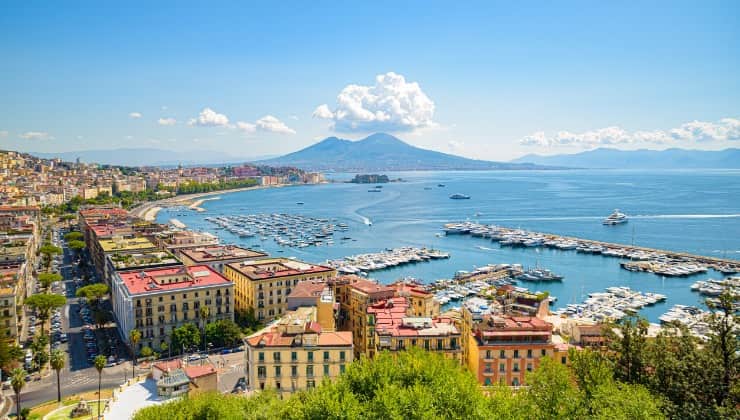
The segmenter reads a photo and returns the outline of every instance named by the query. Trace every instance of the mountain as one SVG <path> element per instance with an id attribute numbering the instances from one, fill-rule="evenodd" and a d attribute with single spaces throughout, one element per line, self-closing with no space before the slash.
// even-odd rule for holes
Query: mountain
<path id="1" fill-rule="evenodd" d="M 81 162 L 106 164 L 126 166 L 169 166 L 181 164 L 186 166 L 244 162 L 252 160 L 263 159 L 268 157 L 239 157 L 216 151 L 201 150 L 187 151 L 174 151 L 150 148 L 126 148 L 122 149 L 102 150 L 91 150 L 70 152 L 48 153 L 29 152 L 35 156 L 48 159 L 59 158 L 65 161 L 75 161 L 78 157 Z"/>
<path id="2" fill-rule="evenodd" d="M 473 170 L 496 169 L 532 169 L 537 165 L 505 163 L 476 160 L 415 147 L 406 143 L 391 135 L 383 133 L 377 133 L 357 141 L 353 141 L 330 137 L 303 149 L 280 157 L 260 161 L 256 163 L 274 166 L 293 166 L 307 170 L 364 171 L 432 170 Z"/>
<path id="3" fill-rule="evenodd" d="M 512 163 L 528 163 L 576 168 L 607 168 L 632 169 L 740 169 L 740 149 L 727 149 L 719 151 L 691 150 L 674 148 L 660 151 L 641 149 L 643 150 L 628 151 L 606 148 L 600 148 L 594 150 L 573 154 L 546 156 L 532 154 L 513 160 Z"/>

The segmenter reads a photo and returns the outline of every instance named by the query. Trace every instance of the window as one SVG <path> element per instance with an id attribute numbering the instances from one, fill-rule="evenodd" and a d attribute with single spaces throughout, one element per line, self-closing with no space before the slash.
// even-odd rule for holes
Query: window
<path id="1" fill-rule="evenodd" d="M 307 352 L 307 359 L 310 363 L 311 362 L 315 359 L 313 357 L 313 353 L 312 351 L 308 351 L 310 352 Z"/>
<path id="2" fill-rule="evenodd" d="M 490 359 L 492 358 L 492 354 L 491 350 L 486 350 L 485 357 L 486 359 Z"/>
<path id="3" fill-rule="evenodd" d="M 512 382 L 512 386 L 518 387 L 520 385 L 519 380 L 519 379 L 515 377 L 516 378 L 513 378 Z"/>
<path id="4" fill-rule="evenodd" d="M 324 376 L 329 376 L 330 369 L 330 365 L 326 364 L 324 365 L 323 366 L 323 372 Z"/>
<path id="5" fill-rule="evenodd" d="M 546 356 L 546 349 L 542 349 L 541 352 L 541 356 L 544 357 Z"/>
<path id="6" fill-rule="evenodd" d="M 345 361 L 345 351 L 340 351 L 340 361 Z"/>
<path id="7" fill-rule="evenodd" d="M 315 388 L 315 381 L 313 380 L 308 380 L 306 384 L 307 384 L 307 388 Z"/>
<path id="8" fill-rule="evenodd" d="M 531 349 L 528 349 L 527 352 L 527 358 L 532 358 L 533 356 L 532 352 L 533 353 Z"/>
<path id="9" fill-rule="evenodd" d="M 324 361 L 328 361 L 330 358 L 330 352 L 328 351 L 324 351 L 323 354 L 324 357 L 323 358 Z"/>
<path id="10" fill-rule="evenodd" d="M 259 362 L 264 362 L 265 358 L 264 352 L 259 352 L 258 354 L 258 358 Z"/>
<path id="11" fill-rule="evenodd" d="M 281 366 L 275 366 L 275 375 L 276 377 L 280 377 L 281 375 Z"/>
<path id="12" fill-rule="evenodd" d="M 295 361 L 294 362 L 298 360 L 297 356 L 297 352 L 293 351 L 292 353 L 291 351 L 291 361 Z"/>
<path id="13" fill-rule="evenodd" d="M 426 339 L 425 341 L 424 339 L 424 346 L 425 350 L 429 350 L 430 348 L 430 340 Z"/>
<path id="14" fill-rule="evenodd" d="M 486 386 L 490 386 L 492 385 L 492 381 L 490 377 L 489 377 L 485 378 L 485 380 L 484 385 Z"/>
<path id="15" fill-rule="evenodd" d="M 527 364 L 526 368 L 528 372 L 531 372 L 532 370 L 532 363 L 527 363 Z"/>
<path id="16" fill-rule="evenodd" d="M 267 377 L 266 376 L 266 367 L 264 366 L 258 366 L 258 377 L 263 378 Z"/>
<path id="17" fill-rule="evenodd" d="M 339 367 L 340 374 L 343 374 L 345 371 L 345 366 L 344 364 L 340 364 Z"/>
<path id="18" fill-rule="evenodd" d="M 506 367 L 505 363 L 500 363 L 499 366 L 499 372 L 504 373 L 506 371 Z"/>
<path id="19" fill-rule="evenodd" d="M 514 350 L 513 358 L 519 358 L 519 350 Z"/>
<path id="20" fill-rule="evenodd" d="M 309 377 L 313 377 L 314 373 L 313 369 L 313 365 L 307 365 L 306 368 L 306 375 Z"/>
<path id="21" fill-rule="evenodd" d="M 520 363 L 514 363 L 513 366 L 513 372 L 518 372 L 520 371 L 519 364 Z"/>
<path id="22" fill-rule="evenodd" d="M 562 357 L 561 358 L 561 362 L 562 364 L 566 364 L 566 357 L 564 356 Z"/>
<path id="23" fill-rule="evenodd" d="M 291 376 L 293 377 L 297 377 L 297 366 L 291 366 Z"/>
<path id="24" fill-rule="evenodd" d="M 281 357 L 281 353 L 279 352 L 274 352 L 273 355 L 273 361 L 278 362 L 280 362 Z"/>
<path id="25" fill-rule="evenodd" d="M 281 389 L 281 385 L 280 382 L 276 382 L 276 389 L 279 390 Z"/>

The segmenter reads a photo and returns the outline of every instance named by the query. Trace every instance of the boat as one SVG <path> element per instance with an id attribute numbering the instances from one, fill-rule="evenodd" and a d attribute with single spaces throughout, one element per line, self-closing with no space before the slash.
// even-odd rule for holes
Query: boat
<path id="1" fill-rule="evenodd" d="M 382 190 L 378 189 L 369 189 L 368 192 L 382 192 Z"/>
<path id="2" fill-rule="evenodd" d="M 441 184 L 441 183 L 436 186 L 440 187 L 445 187 L 445 184 Z"/>
<path id="3" fill-rule="evenodd" d="M 620 224 L 627 223 L 628 217 L 623 213 L 622 213 L 616 208 L 613 213 L 603 220 L 602 225 L 615 225 Z"/>
<path id="4" fill-rule="evenodd" d="M 298 202 L 295 204 L 299 205 L 303 205 L 306 203 L 302 202 Z"/>
<path id="5" fill-rule="evenodd" d="M 453 199 L 459 200 L 462 199 L 470 199 L 471 197 L 467 195 L 456 193 L 457 194 L 453 194 L 448 198 Z"/>

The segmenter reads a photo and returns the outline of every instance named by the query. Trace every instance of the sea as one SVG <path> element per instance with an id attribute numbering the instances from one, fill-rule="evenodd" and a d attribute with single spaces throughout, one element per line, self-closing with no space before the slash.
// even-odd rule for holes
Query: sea
<path id="1" fill-rule="evenodd" d="M 163 209 L 156 218 L 161 224 L 177 218 L 190 229 L 211 232 L 219 236 L 222 242 L 262 249 L 275 256 L 292 257 L 313 263 L 403 246 L 430 247 L 450 253 L 449 259 L 412 264 L 370 273 L 370 277 L 386 283 L 405 277 L 413 277 L 424 282 L 453 277 L 457 271 L 498 263 L 516 263 L 528 268 L 542 267 L 564 276 L 562 283 L 518 283 L 533 290 L 547 291 L 558 298 L 553 308 L 581 302 L 592 292 L 602 291 L 611 286 L 627 286 L 637 291 L 661 293 L 669 296 L 665 302 L 641 309 L 640 314 L 653 322 L 675 304 L 702 306 L 703 298 L 689 288 L 693 282 L 710 278 L 721 279 L 723 274 L 711 270 L 705 274 L 681 278 L 669 278 L 649 273 L 628 272 L 620 267 L 619 259 L 564 250 L 502 247 L 487 239 L 458 235 L 444 236 L 441 229 L 444 223 L 466 220 L 528 230 L 740 260 L 740 170 L 639 171 L 619 170 L 569 170 L 565 171 L 442 171 L 385 173 L 398 181 L 382 184 L 381 192 L 368 192 L 376 185 L 347 183 L 355 174 L 332 173 L 326 175 L 333 183 L 262 189 L 224 194 L 203 203 L 204 212 L 197 212 L 181 207 Z M 286 213 L 331 219 L 348 224 L 349 231 L 335 233 L 334 245 L 299 248 L 281 247 L 271 239 L 240 238 L 205 220 L 208 216 L 257 214 L 261 213 Z M 606 227 L 600 222 L 616 208 L 629 216 L 629 223 Z M 448 197 L 456 193 L 469 195 L 469 200 L 453 200 Z M 342 241 L 343 235 L 352 239 Z"/>

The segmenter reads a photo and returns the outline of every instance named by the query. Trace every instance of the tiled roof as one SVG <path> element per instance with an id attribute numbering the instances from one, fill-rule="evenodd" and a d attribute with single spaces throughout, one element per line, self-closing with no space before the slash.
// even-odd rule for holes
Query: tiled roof
<path id="1" fill-rule="evenodd" d="M 200 247 L 192 248 L 180 251 L 181 253 L 197 263 L 204 263 L 216 261 L 232 260 L 242 258 L 256 258 L 268 256 L 266 253 L 231 245 L 211 245 Z"/>
<path id="2" fill-rule="evenodd" d="M 312 264 L 302 262 L 285 258 L 273 258 L 268 259 L 249 261 L 228 264 L 229 267 L 249 278 L 253 280 L 261 280 L 271 278 L 277 278 L 309 274 L 334 272 L 333 268 Z"/>
<path id="3" fill-rule="evenodd" d="M 203 265 L 189 267 L 179 266 L 147 270 L 121 273 L 119 274 L 125 286 L 131 295 L 169 291 L 185 289 L 192 287 L 227 285 L 232 283 L 210 267 Z M 175 282 L 167 284 L 160 284 L 156 282 L 156 278 L 162 276 L 173 276 L 181 274 L 184 281 Z"/>
<path id="4" fill-rule="evenodd" d="M 183 368 L 184 371 L 188 378 L 193 379 L 204 376 L 206 376 L 217 373 L 216 369 L 210 365 L 204 365 L 202 366 L 188 366 Z"/>

